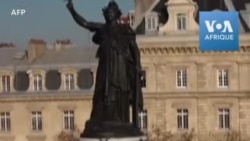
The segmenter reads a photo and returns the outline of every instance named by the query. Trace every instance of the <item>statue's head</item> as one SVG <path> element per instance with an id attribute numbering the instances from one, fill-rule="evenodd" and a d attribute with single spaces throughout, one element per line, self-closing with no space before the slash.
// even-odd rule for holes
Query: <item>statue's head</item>
<path id="1" fill-rule="evenodd" d="M 119 8 L 118 4 L 113 0 L 111 0 L 108 5 L 108 6 L 103 8 L 103 13 L 106 21 L 108 22 L 116 20 L 118 20 L 122 14 L 121 10 Z"/>

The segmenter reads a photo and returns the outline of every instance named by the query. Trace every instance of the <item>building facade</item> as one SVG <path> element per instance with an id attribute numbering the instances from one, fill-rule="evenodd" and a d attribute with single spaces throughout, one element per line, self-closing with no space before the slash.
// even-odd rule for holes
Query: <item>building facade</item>
<path id="1" fill-rule="evenodd" d="M 154 126 L 171 131 L 177 139 L 184 132 L 194 131 L 194 141 L 209 141 L 223 138 L 226 133 L 234 131 L 246 139 L 250 134 L 250 36 L 247 32 L 247 28 L 241 21 L 240 50 L 236 52 L 200 52 L 199 47 L 199 25 L 195 19 L 199 6 L 193 0 L 174 0 L 164 1 L 152 0 L 140 7 L 135 8 L 134 23 L 130 23 L 138 33 L 137 42 L 140 48 L 142 65 L 144 72 L 144 89 L 144 108 L 147 112 L 147 131 L 151 132 Z M 56 141 L 61 131 L 71 131 L 77 129 L 81 132 L 85 123 L 89 118 L 92 107 L 92 100 L 97 62 L 95 58 L 96 47 L 76 48 L 69 40 L 57 41 L 54 46 L 50 47 L 43 40 L 31 39 L 25 52 L 21 52 L 11 45 L 6 44 L 0 48 L 0 127 L 0 141 Z M 136 5 L 142 5 L 141 1 L 137 0 Z"/>

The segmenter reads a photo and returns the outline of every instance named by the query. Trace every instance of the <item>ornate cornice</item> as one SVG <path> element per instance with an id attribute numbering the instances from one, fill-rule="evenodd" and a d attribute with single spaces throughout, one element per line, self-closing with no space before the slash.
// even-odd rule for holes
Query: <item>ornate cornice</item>
<path id="1" fill-rule="evenodd" d="M 148 92 L 144 93 L 144 98 L 148 98 L 151 99 L 151 98 L 155 99 L 172 98 L 223 98 L 221 99 L 228 98 L 250 98 L 250 91 L 209 91 L 203 90 L 205 91 L 186 91 L 180 92 L 176 91 L 170 92 Z"/>
<path id="2" fill-rule="evenodd" d="M 0 95 L 0 103 L 5 104 L 11 102 L 32 102 L 28 105 L 31 105 L 35 103 L 33 102 L 51 101 L 80 101 L 91 100 L 93 95 L 93 92 L 70 92 L 72 93 L 65 92 L 61 92 L 57 91 L 59 92 L 50 92 L 32 93 L 20 93 L 4 95 Z M 43 106 L 45 105 L 36 105 L 36 107 L 32 107 L 38 109 L 40 108 L 41 109 L 45 108 Z M 1 111 L 1 107 L 0 109 Z"/>
<path id="3" fill-rule="evenodd" d="M 140 48 L 140 51 L 142 55 L 157 55 L 172 54 L 181 54 L 179 53 L 186 54 L 191 54 L 196 53 L 198 52 L 198 48 L 196 47 L 160 47 L 153 46 L 149 47 L 146 47 Z"/>
<path id="4" fill-rule="evenodd" d="M 139 47 L 142 55 L 154 55 L 175 54 L 195 54 L 199 53 L 206 54 L 211 54 L 220 53 L 218 54 L 225 53 L 246 53 L 250 52 L 250 34 L 240 34 L 239 39 L 240 45 L 240 49 L 239 51 L 231 52 L 222 51 L 214 52 L 213 51 L 209 52 L 203 52 L 199 50 L 199 35 L 197 34 L 171 34 L 167 35 L 163 35 L 165 36 L 157 35 L 153 36 L 137 35 L 137 39 L 136 40 Z"/>
<path id="5" fill-rule="evenodd" d="M 40 94 L 31 93 L 29 94 L 26 93 L 14 94 L 5 95 L 5 96 L 0 95 L 0 103 L 2 103 L 1 107 L 5 106 L 4 109 L 6 108 L 9 110 L 13 109 L 12 105 L 9 105 L 9 102 L 30 102 L 27 106 L 35 105 L 37 106 L 33 108 L 40 109 L 38 108 L 42 109 L 47 105 L 40 104 L 36 105 L 37 103 L 35 102 L 51 101 L 55 102 L 60 101 L 60 102 L 65 101 L 63 102 L 82 101 L 91 101 L 93 97 L 93 92 L 87 92 L 65 93 L 60 93 L 44 92 Z M 209 91 L 203 90 L 205 91 L 184 91 L 180 92 L 176 91 L 168 92 L 143 92 L 143 95 L 144 99 L 149 99 L 176 98 L 227 98 L 250 98 L 250 91 Z M 69 103 L 65 103 L 59 106 L 60 107 L 67 107 Z M 74 104 L 70 105 L 72 106 L 71 109 L 74 109 Z"/>
<path id="6" fill-rule="evenodd" d="M 197 46 L 181 47 L 165 47 L 153 46 L 143 47 L 139 48 L 142 55 L 158 55 L 175 54 L 213 54 L 230 53 L 249 53 L 250 51 L 250 45 L 248 46 L 240 46 L 240 50 L 238 51 L 209 51 L 211 52 L 200 51 Z"/>

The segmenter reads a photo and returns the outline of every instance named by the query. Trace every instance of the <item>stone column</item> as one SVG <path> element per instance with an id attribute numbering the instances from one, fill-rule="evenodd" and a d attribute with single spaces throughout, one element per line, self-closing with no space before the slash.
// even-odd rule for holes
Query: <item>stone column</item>
<path id="1" fill-rule="evenodd" d="M 59 71 L 61 78 L 61 84 L 59 90 L 59 91 L 63 91 L 64 89 L 65 81 L 64 83 L 65 75 L 63 71 Z"/>
<path id="2" fill-rule="evenodd" d="M 78 75 L 77 71 L 73 71 L 75 72 L 71 72 L 73 73 L 74 81 L 74 90 L 79 90 L 78 83 L 77 78 L 78 80 Z"/>
<path id="3" fill-rule="evenodd" d="M 41 73 L 40 73 L 42 77 L 42 91 L 47 91 L 46 84 L 45 85 L 46 81 L 45 79 L 46 77 L 46 72 L 45 71 L 41 71 Z"/>
<path id="4" fill-rule="evenodd" d="M 10 75 L 10 92 L 15 92 L 14 85 L 14 74 L 12 72 Z"/>
<path id="5" fill-rule="evenodd" d="M 27 91 L 29 92 L 33 91 L 34 85 L 34 79 L 33 74 L 31 70 L 28 70 L 27 73 L 29 76 L 29 81 L 30 79 L 29 86 L 29 87 Z"/>

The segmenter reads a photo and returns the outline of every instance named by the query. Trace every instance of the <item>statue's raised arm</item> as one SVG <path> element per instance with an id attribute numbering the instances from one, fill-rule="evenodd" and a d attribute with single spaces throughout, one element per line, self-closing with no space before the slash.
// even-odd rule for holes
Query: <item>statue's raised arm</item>
<path id="1" fill-rule="evenodd" d="M 72 16 L 76 23 L 82 27 L 87 29 L 93 32 L 97 31 L 97 30 L 101 29 L 104 24 L 103 23 L 91 22 L 87 21 L 84 17 L 80 16 L 76 11 L 73 4 L 72 0 L 66 0 L 68 1 L 66 5 Z"/>

